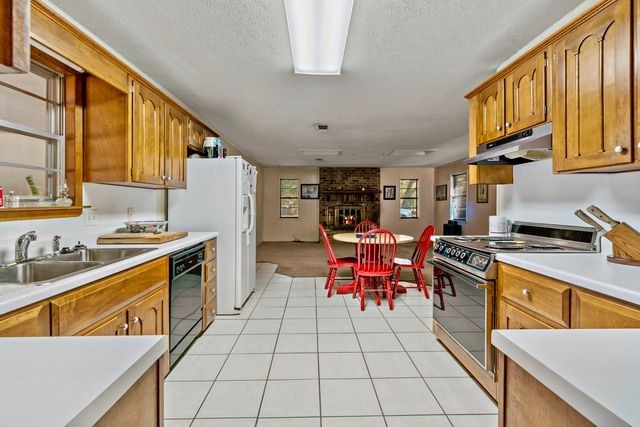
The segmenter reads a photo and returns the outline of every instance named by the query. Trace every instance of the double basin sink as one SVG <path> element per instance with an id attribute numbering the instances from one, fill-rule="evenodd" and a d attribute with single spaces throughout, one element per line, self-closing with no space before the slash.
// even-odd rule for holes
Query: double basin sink
<path id="1" fill-rule="evenodd" d="M 77 273 L 102 266 L 144 253 L 155 248 L 95 248 L 93 249 L 82 249 L 69 253 L 53 255 L 7 266 L 0 268 L 0 285 L 5 284 L 19 285 L 24 284 L 41 284 L 70 276 Z"/>

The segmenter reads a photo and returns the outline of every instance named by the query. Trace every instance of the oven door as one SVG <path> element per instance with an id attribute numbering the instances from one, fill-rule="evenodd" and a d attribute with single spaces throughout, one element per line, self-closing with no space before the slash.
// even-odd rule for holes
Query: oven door
<path id="1" fill-rule="evenodd" d="M 473 363 L 479 365 L 493 381 L 495 370 L 495 351 L 490 341 L 491 332 L 494 327 L 495 281 L 485 279 L 475 276 L 439 259 L 433 259 L 427 261 L 444 273 L 443 282 L 445 286 L 442 293 L 443 304 L 438 304 L 439 299 L 434 297 L 433 311 L 434 329 L 445 333 Z M 464 360 L 460 360 L 469 370 L 473 371 Z M 434 277 L 434 292 L 436 289 L 436 282 Z M 449 280 L 454 284 L 451 288 Z"/>

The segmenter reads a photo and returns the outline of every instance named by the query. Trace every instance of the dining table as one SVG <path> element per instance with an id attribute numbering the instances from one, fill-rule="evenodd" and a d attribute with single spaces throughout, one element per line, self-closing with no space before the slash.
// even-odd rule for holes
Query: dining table
<path id="1" fill-rule="evenodd" d="M 332 236 L 333 239 L 340 242 L 357 244 L 364 233 L 347 232 L 345 233 L 337 233 Z M 336 286 L 336 294 L 352 294 L 355 287 L 355 280 L 347 284 Z M 397 234 L 393 233 L 397 244 L 409 243 L 413 241 L 413 237 L 409 235 Z M 407 292 L 403 285 L 397 285 L 397 292 L 402 293 Z"/>

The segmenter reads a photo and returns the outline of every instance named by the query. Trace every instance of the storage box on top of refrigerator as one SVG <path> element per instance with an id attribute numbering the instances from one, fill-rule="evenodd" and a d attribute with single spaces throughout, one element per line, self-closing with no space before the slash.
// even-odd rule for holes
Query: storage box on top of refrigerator
<path id="1" fill-rule="evenodd" d="M 237 155 L 224 158 L 204 159 L 187 159 L 187 190 L 172 190 L 168 192 L 168 221 L 171 230 L 201 231 L 218 231 L 217 251 L 217 314 L 237 314 L 255 288 L 256 258 L 256 214 L 255 209 L 256 181 L 257 169 Z"/>

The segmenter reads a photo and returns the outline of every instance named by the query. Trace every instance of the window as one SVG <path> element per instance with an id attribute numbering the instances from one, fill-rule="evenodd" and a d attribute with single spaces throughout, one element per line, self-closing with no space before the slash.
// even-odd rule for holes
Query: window
<path id="1" fill-rule="evenodd" d="M 280 218 L 298 218 L 299 206 L 299 183 L 298 179 L 280 179 Z"/>
<path id="2" fill-rule="evenodd" d="M 0 74 L 0 174 L 0 183 L 3 187 L 5 198 L 12 192 L 18 197 L 13 199 L 9 207 L 38 206 L 53 206 L 65 177 L 64 77 L 59 74 L 36 63 L 32 63 L 30 72 L 23 74 Z"/>
<path id="3" fill-rule="evenodd" d="M 418 218 L 418 179 L 400 179 L 400 218 L 409 219 L 413 219 Z"/>
<path id="4" fill-rule="evenodd" d="M 451 175 L 451 184 L 450 219 L 455 220 L 466 220 L 467 189 L 467 173 L 455 174 Z"/>

